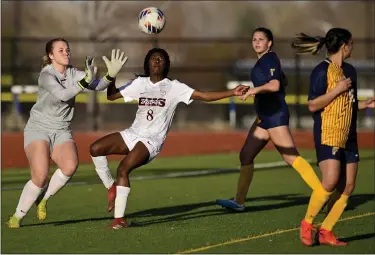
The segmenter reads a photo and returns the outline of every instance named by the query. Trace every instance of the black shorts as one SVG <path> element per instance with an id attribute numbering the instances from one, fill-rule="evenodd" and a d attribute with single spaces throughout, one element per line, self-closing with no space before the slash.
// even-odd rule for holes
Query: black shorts
<path id="1" fill-rule="evenodd" d="M 269 116 L 258 115 L 258 126 L 262 128 L 267 130 L 268 129 L 281 126 L 289 126 L 289 116 L 288 112 L 279 112 L 279 113 Z"/>

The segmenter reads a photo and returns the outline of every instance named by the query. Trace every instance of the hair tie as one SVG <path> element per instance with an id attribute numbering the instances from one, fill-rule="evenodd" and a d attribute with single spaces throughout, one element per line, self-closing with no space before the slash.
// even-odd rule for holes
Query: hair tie
<path id="1" fill-rule="evenodd" d="M 326 42 L 326 38 L 324 37 L 316 36 L 315 39 L 317 39 L 319 42 L 324 43 Z"/>

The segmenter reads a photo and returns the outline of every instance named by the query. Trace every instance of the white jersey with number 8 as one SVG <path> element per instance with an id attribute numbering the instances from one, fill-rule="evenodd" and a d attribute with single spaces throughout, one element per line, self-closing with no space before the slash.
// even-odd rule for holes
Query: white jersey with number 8
<path id="1" fill-rule="evenodd" d="M 149 77 L 139 77 L 119 88 L 121 94 L 126 102 L 137 100 L 138 102 L 138 108 L 134 122 L 128 130 L 132 133 L 143 138 L 149 138 L 162 144 L 166 137 L 172 122 L 177 105 L 181 102 L 189 105 L 192 101 L 191 96 L 194 90 L 185 84 L 175 80 L 172 81 L 166 78 L 156 83 L 152 83 Z"/>

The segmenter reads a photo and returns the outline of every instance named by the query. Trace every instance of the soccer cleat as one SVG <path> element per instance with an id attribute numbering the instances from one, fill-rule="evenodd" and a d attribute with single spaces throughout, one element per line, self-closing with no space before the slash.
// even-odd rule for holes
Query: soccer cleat
<path id="1" fill-rule="evenodd" d="M 240 212 L 244 211 L 245 207 L 244 205 L 241 205 L 237 203 L 234 199 L 217 199 L 216 202 L 216 204 L 228 209 L 238 212 Z"/>
<path id="2" fill-rule="evenodd" d="M 303 219 L 300 226 L 300 239 L 303 244 L 307 246 L 312 246 L 314 243 L 313 234 L 314 228 L 312 224 L 306 222 L 305 219 Z"/>
<path id="3" fill-rule="evenodd" d="M 115 229 L 127 228 L 129 227 L 125 219 L 123 218 L 115 218 L 111 224 L 111 225 L 107 226 L 110 228 Z"/>
<path id="4" fill-rule="evenodd" d="M 345 246 L 348 244 L 345 242 L 341 241 L 336 237 L 335 236 L 332 231 L 330 231 L 320 228 L 318 234 L 319 237 L 318 238 L 320 244 L 325 244 L 333 246 Z"/>
<path id="5" fill-rule="evenodd" d="M 13 215 L 14 216 L 11 216 L 8 222 L 8 227 L 11 228 L 20 228 L 20 225 L 21 219 Z"/>
<path id="6" fill-rule="evenodd" d="M 115 205 L 116 191 L 116 183 L 114 183 L 108 190 L 108 212 L 111 212 L 113 209 Z"/>
<path id="7" fill-rule="evenodd" d="M 37 206 L 37 216 L 39 220 L 45 220 L 47 215 L 47 211 L 46 207 L 47 201 L 48 200 L 42 199 Z"/>

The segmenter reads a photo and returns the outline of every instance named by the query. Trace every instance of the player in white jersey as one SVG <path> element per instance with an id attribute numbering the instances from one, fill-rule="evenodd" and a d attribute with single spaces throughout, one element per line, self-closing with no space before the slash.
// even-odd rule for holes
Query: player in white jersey
<path id="1" fill-rule="evenodd" d="M 103 56 L 109 72 L 100 80 L 95 79 L 97 69 L 94 65 L 94 60 L 90 57 L 86 58 L 85 64 L 86 68 L 85 73 L 69 65 L 70 59 L 70 50 L 68 42 L 61 38 L 55 38 L 46 43 L 46 54 L 43 58 L 42 70 L 38 80 L 38 98 L 30 112 L 30 117 L 24 131 L 24 144 L 25 152 L 29 162 L 31 174 L 31 179 L 25 185 L 21 195 L 14 215 L 10 217 L 8 224 L 9 228 L 19 228 L 21 222 L 33 204 L 37 203 L 37 215 L 40 220 L 45 220 L 47 212 L 46 208 L 47 200 L 61 189 L 70 179 L 78 167 L 78 159 L 77 150 L 71 132 L 70 124 L 74 114 L 75 96 L 85 89 L 96 90 L 104 90 L 113 82 L 117 74 L 128 58 L 113 49 L 111 62 Z M 45 187 L 48 180 L 48 174 L 50 157 L 59 167 L 52 176 L 47 188 Z"/>
<path id="2" fill-rule="evenodd" d="M 214 101 L 233 96 L 239 96 L 245 94 L 248 88 L 247 86 L 239 86 L 232 90 L 217 92 L 202 92 L 191 88 L 185 84 L 175 80 L 167 79 L 170 63 L 168 54 L 164 49 L 154 48 L 147 53 L 144 63 L 144 67 L 145 75 L 138 77 L 125 85 L 117 89 L 113 83 L 109 86 L 107 92 L 107 98 L 112 101 L 122 97 L 127 101 L 138 100 L 138 110 L 133 124 L 128 128 L 120 132 L 110 134 L 98 140 L 91 145 L 90 152 L 97 172 L 104 185 L 108 190 L 108 212 L 114 208 L 114 220 L 110 227 L 114 229 L 129 227 L 124 217 L 127 200 L 130 190 L 129 174 L 132 170 L 150 162 L 160 153 L 170 127 L 177 105 L 181 102 L 189 105 L 193 100 Z M 120 163 L 117 170 L 117 178 L 115 182 L 109 170 L 106 156 L 113 154 L 127 155 Z"/>

